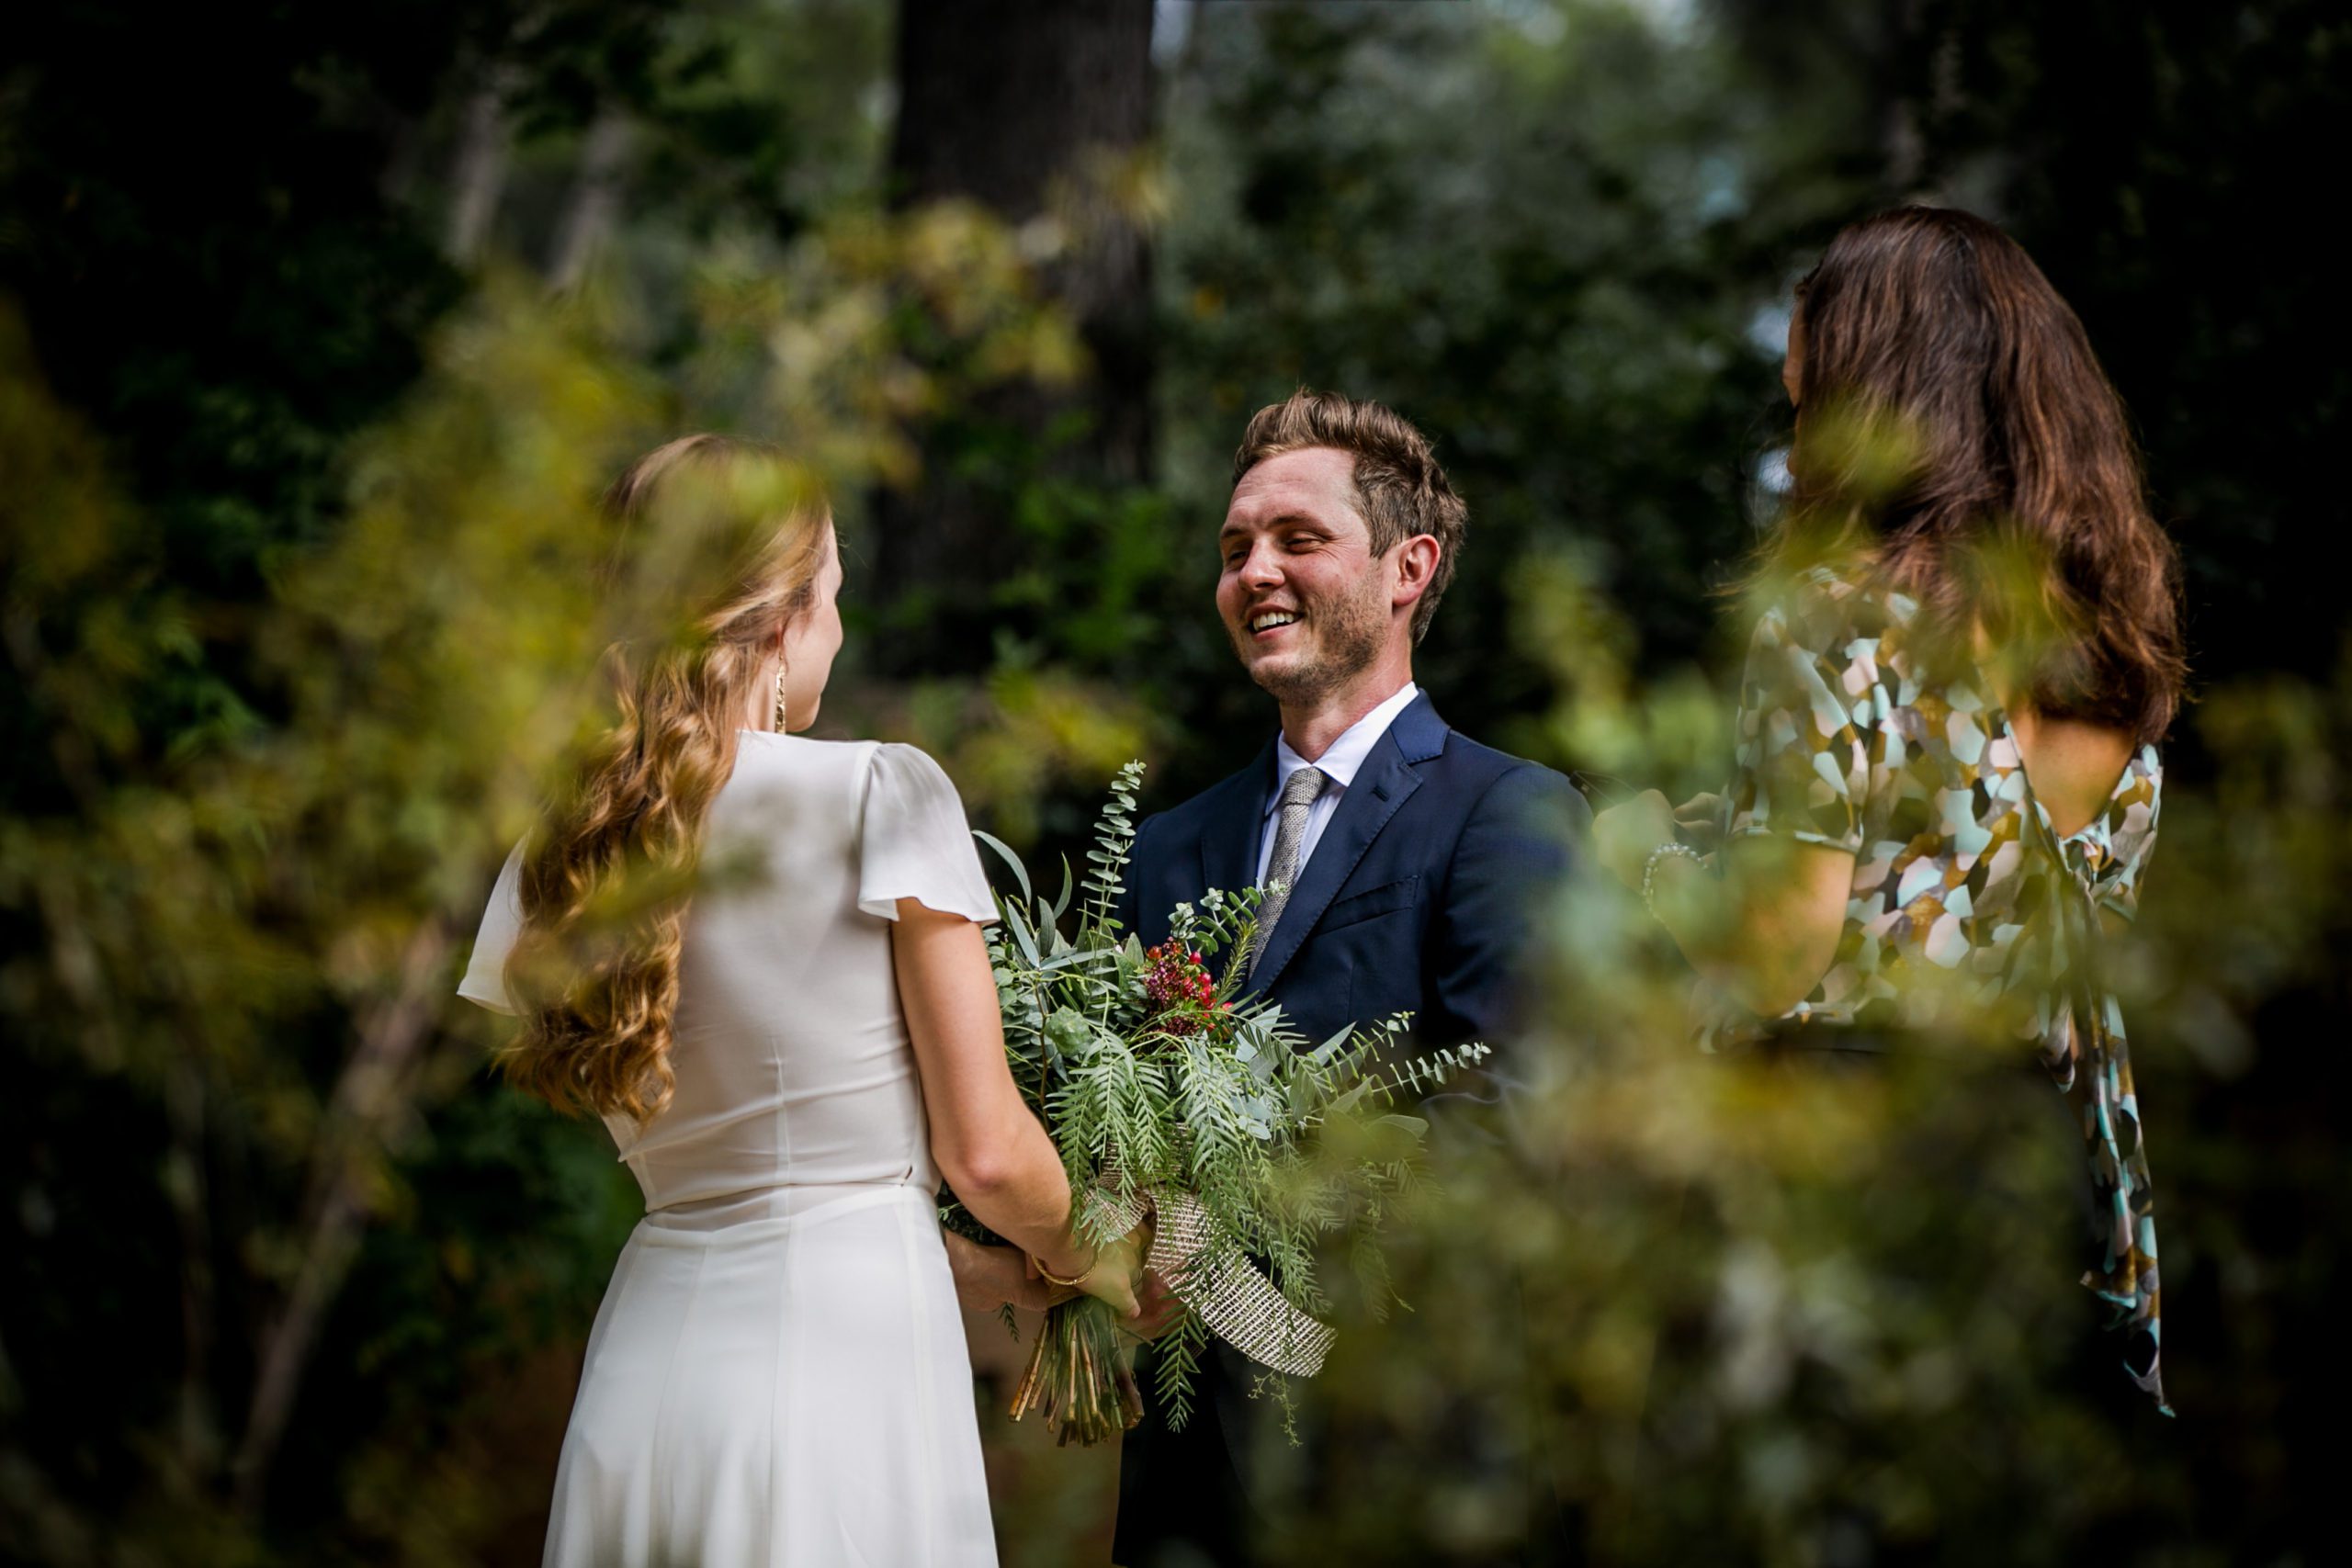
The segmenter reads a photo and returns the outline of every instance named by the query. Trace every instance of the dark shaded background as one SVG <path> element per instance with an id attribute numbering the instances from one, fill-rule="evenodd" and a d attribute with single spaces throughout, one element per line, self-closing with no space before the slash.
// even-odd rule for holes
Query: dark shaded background
<path id="1" fill-rule="evenodd" d="M 1302 382 L 1390 401 L 1432 433 L 1473 510 L 1471 546 L 1419 671 L 1456 727 L 1566 767 L 1623 768 L 1589 728 L 1593 653 L 1643 690 L 1727 668 L 1721 599 L 1770 511 L 1785 291 L 1839 224 L 1901 198 L 1957 202 L 2004 221 L 2077 308 L 2142 428 L 2157 508 L 2184 547 L 2199 708 L 2169 750 L 2199 870 L 2150 891 L 2170 958 L 2141 1067 L 2166 1231 L 2177 1424 L 2130 1431 L 2154 1530 L 2132 1561 L 2296 1562 L 2320 1554 L 2334 1501 L 2323 1439 L 2346 1393 L 2333 1332 L 2352 1228 L 2333 1122 L 2345 1030 L 2345 615 L 2325 563 L 2346 524 L 2340 465 L 2352 310 L 2324 220 L 2334 158 L 2347 136 L 2352 25 L 2329 5 L 1892 0 L 1085 5 L 1074 0 L 581 0 L 581 4 L 154 6 L 95 1 L 17 17 L 0 74 L 0 281 L 9 435 L 0 986 L 12 1090 L 0 1104 L 0 1557 L 33 1562 L 529 1561 L 582 1333 L 633 1207 L 598 1139 L 487 1086 L 471 1021 L 420 1014 L 390 1099 L 353 1112 L 352 1064 L 393 997 L 445 996 L 464 933 L 406 937 L 480 895 L 410 856 L 352 867 L 347 897 L 385 900 L 356 972 L 431 979 L 288 989 L 257 1031 L 214 1031 L 220 1006 L 170 977 L 172 948 L 203 934 L 147 924 L 140 860 L 107 874 L 119 824 L 153 824 L 195 769 L 307 734 L 299 660 L 260 632 L 298 564 L 349 536 L 365 438 L 422 395 L 436 333 L 501 288 L 589 301 L 633 412 L 595 465 L 678 423 L 733 422 L 792 446 L 713 364 L 701 265 L 722 254 L 756 280 L 830 225 L 965 199 L 1001 222 L 1080 350 L 1069 377 L 973 373 L 971 333 L 936 290 L 889 283 L 879 320 L 945 394 L 889 411 L 911 464 L 876 458 L 837 500 L 854 548 L 852 649 L 832 724 L 917 737 L 945 755 L 982 820 L 1028 847 L 1072 844 L 1107 761 L 1143 749 L 1163 802 L 1211 782 L 1255 750 L 1269 711 L 1232 668 L 1207 602 L 1229 449 L 1250 411 Z M 287 965 L 308 942 L 300 818 L 189 828 L 188 864 L 214 840 L 259 842 L 233 905 Z M 1012 1450 L 995 1456 L 1036 1501 L 1003 1529 L 1011 1560 L 1051 1562 L 1096 1526 L 1104 1470 Z M 36 504 L 52 456 L 102 475 L 124 518 L 102 570 L 34 571 L 84 524 Z M 1696 788 L 1715 737 L 1650 737 L 1654 767 Z M 58 879 L 42 847 L 87 841 L 86 883 Z M 496 844 L 476 825 L 465 852 L 485 884 Z"/>

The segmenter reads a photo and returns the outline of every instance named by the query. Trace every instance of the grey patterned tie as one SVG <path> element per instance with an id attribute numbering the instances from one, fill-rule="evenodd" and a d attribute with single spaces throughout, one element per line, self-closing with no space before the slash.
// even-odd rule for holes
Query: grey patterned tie
<path id="1" fill-rule="evenodd" d="M 1259 908 L 1259 921 L 1250 962 L 1251 975 L 1278 923 L 1301 868 L 1305 834 L 1312 807 L 1330 782 L 1329 776 L 1312 766 L 1296 770 L 1284 784 L 1279 801 L 1278 824 L 1263 885 L 1268 891 Z"/>

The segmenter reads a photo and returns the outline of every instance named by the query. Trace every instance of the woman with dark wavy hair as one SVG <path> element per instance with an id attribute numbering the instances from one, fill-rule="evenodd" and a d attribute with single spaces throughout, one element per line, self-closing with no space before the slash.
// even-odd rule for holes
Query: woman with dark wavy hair
<path id="1" fill-rule="evenodd" d="M 1012 1080 L 981 926 L 995 911 L 954 784 L 913 747 L 806 739 L 840 643 L 841 553 L 826 509 L 796 495 L 787 467 L 757 447 L 703 434 L 668 444 L 630 468 L 607 501 L 634 567 L 683 592 L 658 609 L 684 623 L 613 650 L 616 717 L 499 881 L 460 993 L 524 1020 L 506 1065 L 513 1082 L 560 1108 L 601 1115 L 643 1191 L 648 1211 L 621 1256 L 594 1326 L 559 1469 L 544 1560 L 553 1568 L 656 1568 L 683 1563 L 993 1563 L 994 1551 L 966 1344 L 955 1300 L 1046 1299 L 1012 1249 L 949 1245 L 933 1207 L 943 1175 L 973 1213 L 1035 1258 L 1037 1270 L 1135 1314 L 1136 1243 L 1094 1249 L 1077 1241 L 1063 1164 Z"/>
<path id="2" fill-rule="evenodd" d="M 2175 550 L 2151 516 L 2123 409 L 2075 314 L 2021 248 L 1991 223 L 1961 211 L 1905 207 L 1849 226 L 1799 288 L 1783 378 L 1796 410 L 1791 505 L 1758 580 L 1760 607 L 1742 688 L 1734 779 L 1714 817 L 1721 845 L 1710 856 L 1683 842 L 1664 796 L 1654 791 L 1599 817 L 1596 850 L 1736 1008 L 1711 1027 L 1715 1046 L 1784 1060 L 1868 1060 L 1938 1050 L 1969 1020 L 1980 1036 L 2030 1037 L 2081 1130 L 2100 1241 L 2086 1280 L 2127 1325 L 2126 1370 L 2160 1404 L 2160 1297 L 2148 1176 L 2122 1018 L 2098 976 L 2103 922 L 2131 917 L 2155 839 L 2162 775 L 2156 747 L 2179 705 L 2185 676 Z"/>

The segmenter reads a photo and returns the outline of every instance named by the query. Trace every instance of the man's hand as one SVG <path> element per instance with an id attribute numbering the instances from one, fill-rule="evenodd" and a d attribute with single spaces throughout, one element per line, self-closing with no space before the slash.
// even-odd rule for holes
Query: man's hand
<path id="1" fill-rule="evenodd" d="M 1071 1288 L 1053 1286 L 1035 1274 L 1029 1260 L 1019 1249 L 1007 1246 L 984 1246 L 953 1232 L 943 1232 L 959 1303 L 968 1311 L 993 1312 L 1007 1303 L 1023 1311 L 1042 1312 L 1077 1294 Z"/>

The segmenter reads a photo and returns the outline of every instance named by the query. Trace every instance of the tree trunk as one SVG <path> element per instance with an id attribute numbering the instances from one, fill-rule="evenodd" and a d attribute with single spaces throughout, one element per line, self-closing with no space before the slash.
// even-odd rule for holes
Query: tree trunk
<path id="1" fill-rule="evenodd" d="M 607 107 L 597 115 L 583 139 L 579 173 L 560 222 L 548 268 L 549 286 L 559 291 L 574 288 L 617 226 L 623 177 L 631 141 L 628 122 L 617 110 Z"/>
<path id="2" fill-rule="evenodd" d="M 910 635 L 889 639 L 887 659 L 902 671 L 922 666 L 945 649 L 984 646 L 998 625 L 989 594 L 1024 558 L 1012 514 L 1020 488 L 1043 471 L 1109 490 L 1148 480 L 1152 454 L 1149 254 L 1144 231 L 1091 177 L 1106 161 L 1136 154 L 1153 130 L 1152 5 L 1096 0 L 901 0 L 897 59 L 900 103 L 891 157 L 892 195 L 902 207 L 947 198 L 973 199 L 1015 224 L 1037 216 L 1052 202 L 1076 200 L 1071 248 L 1046 276 L 1048 288 L 1071 313 L 1092 357 L 1092 375 L 1069 393 L 1011 389 L 922 433 L 925 468 L 913 489 L 878 496 L 874 571 L 882 598 L 905 611 Z M 1077 431 L 1047 451 L 1048 431 Z"/>
<path id="3" fill-rule="evenodd" d="M 190 1041 L 187 1055 L 170 1069 L 164 1081 L 164 1100 L 171 1140 L 164 1184 L 177 1221 L 180 1248 L 182 1354 L 175 1425 L 177 1456 L 185 1475 L 199 1484 L 209 1482 L 219 1461 L 220 1435 L 210 1394 L 216 1322 L 216 1287 L 212 1264 L 214 1242 L 208 1167 L 206 1085 L 201 1048 Z"/>
<path id="4" fill-rule="evenodd" d="M 314 1156 L 300 1269 L 283 1304 L 263 1337 L 246 1428 L 231 1470 L 235 1504 L 245 1517 L 257 1517 L 311 1357 L 361 1244 L 368 1219 L 369 1172 L 393 1123 L 413 1111 L 417 1062 L 429 1043 L 446 980 L 443 963 L 454 940 L 452 920 L 436 918 L 413 934 L 402 960 L 398 987 L 360 1018 L 355 1050 L 340 1073 Z"/>
<path id="5" fill-rule="evenodd" d="M 461 266 L 476 262 L 490 234 L 503 190 L 509 160 L 509 134 L 505 120 L 505 100 L 518 75 L 511 67 L 493 67 L 467 100 L 458 157 L 452 178 L 453 194 L 445 238 L 446 253 Z"/>

